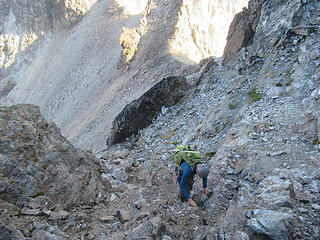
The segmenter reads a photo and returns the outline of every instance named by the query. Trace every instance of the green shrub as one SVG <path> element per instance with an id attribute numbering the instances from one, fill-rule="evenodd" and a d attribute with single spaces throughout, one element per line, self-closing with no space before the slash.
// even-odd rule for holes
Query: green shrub
<path id="1" fill-rule="evenodd" d="M 294 68 L 290 67 L 285 71 L 285 76 L 290 76 L 291 74 L 291 70 Z"/>
<path id="2" fill-rule="evenodd" d="M 40 192 L 31 197 L 34 198 L 41 196 L 44 196 L 45 195 L 44 192 Z"/>
<path id="3" fill-rule="evenodd" d="M 216 154 L 216 152 L 207 152 L 203 155 L 207 158 L 210 158 Z"/>
<path id="4" fill-rule="evenodd" d="M 229 105 L 229 109 L 232 110 L 236 108 L 237 107 L 237 103 L 235 102 L 230 102 Z"/>
<path id="5" fill-rule="evenodd" d="M 257 89 L 255 87 L 251 89 L 248 94 L 249 94 L 250 98 L 250 101 L 251 103 L 254 102 L 261 100 L 263 96 L 262 93 L 258 92 L 257 93 Z"/>
<path id="6" fill-rule="evenodd" d="M 293 80 L 290 76 L 288 83 L 287 81 L 286 86 L 290 86 L 292 84 Z"/>

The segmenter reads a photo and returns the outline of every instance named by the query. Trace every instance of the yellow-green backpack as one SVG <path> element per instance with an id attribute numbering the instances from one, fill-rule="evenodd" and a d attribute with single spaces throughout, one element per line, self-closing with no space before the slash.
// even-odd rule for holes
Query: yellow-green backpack
<path id="1" fill-rule="evenodd" d="M 179 165 L 184 161 L 191 166 L 192 166 L 198 163 L 202 163 L 202 160 L 200 152 L 196 151 L 194 151 L 188 146 L 177 146 L 177 147 L 174 151 L 174 161 L 177 166 L 181 166 Z"/>

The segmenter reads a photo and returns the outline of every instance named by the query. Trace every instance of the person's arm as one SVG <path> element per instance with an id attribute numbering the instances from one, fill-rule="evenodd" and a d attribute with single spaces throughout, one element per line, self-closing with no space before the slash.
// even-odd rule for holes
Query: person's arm
<path id="1" fill-rule="evenodd" d="M 204 178 L 203 179 L 203 186 L 204 192 L 207 196 L 210 192 L 210 191 L 207 186 L 207 177 L 206 177 Z"/>
<path id="2" fill-rule="evenodd" d="M 202 177 L 203 184 L 203 188 L 207 188 L 207 177 L 203 178 Z"/>

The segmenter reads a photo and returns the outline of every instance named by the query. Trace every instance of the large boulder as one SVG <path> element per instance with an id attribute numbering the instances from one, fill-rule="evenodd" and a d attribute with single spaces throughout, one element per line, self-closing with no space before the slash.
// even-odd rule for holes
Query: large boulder
<path id="1" fill-rule="evenodd" d="M 187 91 L 190 87 L 185 78 L 181 77 L 174 76 L 165 78 L 149 90 L 138 99 L 128 104 L 116 118 L 113 122 L 113 124 L 109 138 L 107 140 L 107 144 L 110 145 L 122 142 L 128 137 L 132 135 L 137 134 L 139 130 L 148 126 L 159 112 L 161 112 L 163 106 L 168 107 L 172 106 L 177 103 L 185 96 Z"/>
<path id="2" fill-rule="evenodd" d="M 249 219 L 247 224 L 249 228 L 258 233 L 267 235 L 268 236 L 272 239 L 277 240 L 285 240 L 289 239 L 289 233 L 288 229 L 286 225 L 293 217 L 293 216 L 287 213 L 277 211 L 273 211 L 261 209 L 256 209 L 253 211 L 254 215 L 250 220 Z"/>

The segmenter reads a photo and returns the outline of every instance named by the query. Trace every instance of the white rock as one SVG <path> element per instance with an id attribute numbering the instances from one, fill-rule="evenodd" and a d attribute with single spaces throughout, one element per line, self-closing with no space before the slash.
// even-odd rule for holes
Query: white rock
<path id="1" fill-rule="evenodd" d="M 122 167 L 120 168 L 115 170 L 115 171 L 110 175 L 118 181 L 124 182 L 125 181 L 128 179 L 128 174 L 126 172 L 124 167 Z"/>
<path id="2" fill-rule="evenodd" d="M 116 199 L 118 197 L 114 194 L 111 194 L 110 201 L 112 201 Z"/>

